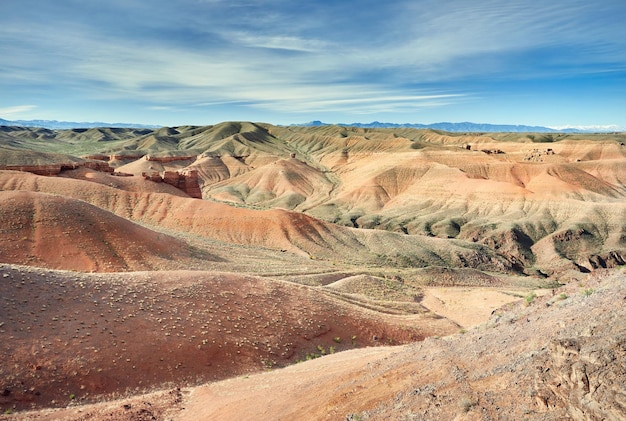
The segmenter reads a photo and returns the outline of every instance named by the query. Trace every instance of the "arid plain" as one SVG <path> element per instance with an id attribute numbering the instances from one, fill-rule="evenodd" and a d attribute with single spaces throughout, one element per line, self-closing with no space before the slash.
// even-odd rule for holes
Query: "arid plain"
<path id="1" fill-rule="evenodd" d="M 362 129 L 342 127 L 286 127 L 244 122 L 227 122 L 212 126 L 151 129 L 49 129 L 0 127 L 0 346 L 0 419 L 72 420 L 321 419 L 338 420 L 434 419 L 624 419 L 626 411 L 626 134 L 456 133 L 411 129 Z"/>

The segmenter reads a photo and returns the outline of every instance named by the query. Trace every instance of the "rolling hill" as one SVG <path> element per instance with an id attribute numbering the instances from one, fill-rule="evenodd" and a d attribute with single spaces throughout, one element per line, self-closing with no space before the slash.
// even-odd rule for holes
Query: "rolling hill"
<path id="1" fill-rule="evenodd" d="M 86 130 L 54 131 L 43 129 L 5 129 L 3 135 L 11 138 L 12 150 L 36 149 L 38 154 L 48 153 L 52 160 L 61 161 L 60 150 L 85 156 L 100 154 L 116 172 L 138 176 L 144 173 L 195 170 L 204 200 L 238 206 L 239 210 L 228 210 L 233 216 L 248 210 L 268 210 L 259 221 L 271 219 L 272 232 L 287 233 L 283 240 L 269 240 L 277 235 L 251 234 L 250 243 L 322 257 L 334 254 L 333 243 L 367 243 L 369 239 L 321 239 L 306 245 L 294 245 L 304 233 L 288 234 L 280 218 L 293 220 L 287 224 L 320 225 L 313 218 L 303 223 L 302 214 L 336 225 L 405 234 L 403 241 L 391 236 L 393 243 L 420 244 L 439 238 L 469 248 L 483 247 L 520 273 L 553 275 L 621 264 L 626 256 L 626 244 L 621 233 L 626 221 L 626 165 L 625 135 L 545 133 L 509 133 L 481 134 L 451 133 L 405 128 L 391 129 L 333 126 L 309 127 L 281 127 L 258 123 L 228 122 L 203 127 L 189 126 L 151 130 L 99 128 Z M 409 265 L 433 264 L 437 259 L 426 259 L 410 245 L 403 245 L 398 257 Z M 228 227 L 229 234 L 214 232 L 213 237 L 227 241 L 246 242 Z M 562 240 L 576 235 L 586 246 L 570 247 Z M 341 237 L 373 236 L 361 230 L 356 234 L 337 234 Z M 293 210 L 294 214 L 276 212 L 271 209 Z M 66 155 L 65 161 L 83 159 Z M 125 218 L 131 216 L 107 207 Z M 217 220 L 204 223 L 216 226 Z"/>

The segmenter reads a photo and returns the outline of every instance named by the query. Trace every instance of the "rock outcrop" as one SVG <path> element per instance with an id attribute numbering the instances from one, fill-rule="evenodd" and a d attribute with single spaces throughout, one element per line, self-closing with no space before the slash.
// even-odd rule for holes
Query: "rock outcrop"
<path id="1" fill-rule="evenodd" d="M 173 186 L 183 191 L 193 198 L 202 198 L 202 194 L 199 183 L 198 171 L 194 170 L 183 170 L 179 171 L 165 171 L 161 177 L 160 172 L 153 172 L 150 174 L 142 173 L 144 179 L 155 182 L 163 182 Z"/>
<path id="2" fill-rule="evenodd" d="M 593 337 L 587 336 L 555 340 L 550 344 L 549 356 L 546 366 L 541 369 L 540 382 L 544 387 L 537 395 L 537 401 L 548 408 L 556 405 L 558 401 L 567 403 L 569 415 L 575 420 L 593 420 L 626 419 L 626 389 L 623 384 L 626 379 L 626 332 L 615 336 Z"/>
<path id="3" fill-rule="evenodd" d="M 90 161 L 79 162 L 57 163 L 50 164 L 18 165 L 0 165 L 0 170 L 8 170 L 28 172 L 38 175 L 49 176 L 55 176 L 66 170 L 72 170 L 83 167 L 102 172 L 113 173 L 114 169 L 110 167 L 108 163 L 103 161 L 89 160 Z"/>
<path id="4" fill-rule="evenodd" d="M 164 156 L 146 155 L 145 158 L 147 161 L 151 161 L 163 163 L 169 163 L 179 161 L 192 161 L 196 159 L 197 155 L 187 155 L 179 156 L 175 155 L 169 156 Z"/>
<path id="5" fill-rule="evenodd" d="M 82 164 L 79 164 L 78 167 L 83 167 L 91 169 L 102 172 L 111 173 L 111 175 L 114 171 L 114 170 L 108 163 L 108 162 L 97 160 L 90 160 L 92 161 L 87 161 Z"/>

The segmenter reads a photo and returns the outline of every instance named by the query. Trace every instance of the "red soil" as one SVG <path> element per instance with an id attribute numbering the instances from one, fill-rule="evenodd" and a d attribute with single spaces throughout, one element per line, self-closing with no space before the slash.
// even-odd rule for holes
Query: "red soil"
<path id="1" fill-rule="evenodd" d="M 7 390 L 6 396 L 0 398 L 0 406 L 21 409 L 33 407 L 64 406 L 74 399 L 85 402 L 145 391 L 169 384 L 190 385 L 287 365 L 312 357 L 360 346 L 410 342 L 434 335 L 445 335 L 457 330 L 457 325 L 428 313 L 410 316 L 390 316 L 360 308 L 316 288 L 229 273 L 199 272 L 140 272 L 124 274 L 86 274 L 48 271 L 6 265 L 0 268 L 0 296 L 3 300 L 0 350 L 5 359 L 0 368 L 0 390 Z"/>
<path id="2" fill-rule="evenodd" d="M 27 264 L 47 268 L 102 272 L 158 269 L 164 267 L 174 268 L 180 264 L 174 261 L 190 258 L 190 247 L 181 241 L 166 235 L 157 233 L 111 213 L 79 200 L 43 193 L 19 191 L 0 191 L 0 231 L 2 238 L 0 245 L 0 261 L 7 263 Z"/>

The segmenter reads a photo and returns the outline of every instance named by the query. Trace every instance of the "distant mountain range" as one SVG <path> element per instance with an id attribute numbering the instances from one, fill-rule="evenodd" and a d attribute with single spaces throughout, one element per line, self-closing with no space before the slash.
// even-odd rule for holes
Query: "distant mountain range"
<path id="1" fill-rule="evenodd" d="M 7 120 L 0 118 L 0 126 L 39 127 L 37 128 L 57 129 L 61 130 L 63 129 L 86 128 L 106 127 L 123 128 L 159 128 L 160 126 L 137 124 L 117 123 L 91 122 L 72 122 L 52 120 Z"/>
<path id="2" fill-rule="evenodd" d="M 335 124 L 325 123 L 318 120 L 299 124 L 291 124 L 295 126 L 328 126 L 333 125 L 347 127 L 372 128 L 406 128 L 431 129 L 452 132 L 482 133 L 489 132 L 516 132 L 565 133 L 593 133 L 622 132 L 626 129 L 613 126 L 594 126 L 559 128 L 552 128 L 540 126 L 514 125 L 499 125 L 483 123 L 461 122 L 457 123 L 447 122 L 442 122 L 430 124 L 408 123 L 388 123 L 375 121 L 368 123 L 339 123 Z M 163 126 L 139 124 L 94 122 L 75 122 L 51 120 L 7 120 L 0 118 L 0 126 L 35 127 L 60 130 L 65 129 L 105 127 L 122 128 L 140 128 L 155 129 Z"/>
<path id="3" fill-rule="evenodd" d="M 369 123 L 352 123 L 348 124 L 340 123 L 335 125 L 347 127 L 374 128 L 406 128 L 429 129 L 440 130 L 450 132 L 469 132 L 473 133 L 496 132 L 517 132 L 564 133 L 583 133 L 624 131 L 617 127 L 609 127 L 603 126 L 579 128 L 552 128 L 540 126 L 514 125 L 498 125 L 482 123 L 462 122 L 458 123 L 444 122 L 429 124 L 407 123 L 402 124 L 392 123 L 386 123 L 376 121 Z M 298 126 L 321 126 L 332 125 L 319 121 L 313 121 L 306 123 L 296 125 Z"/>

